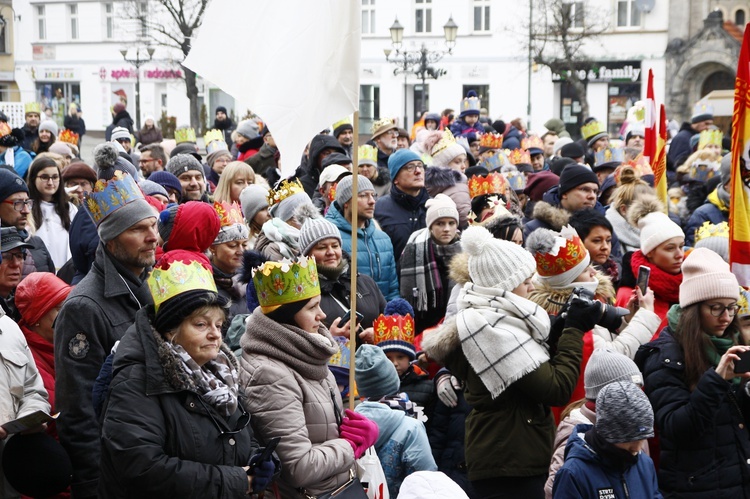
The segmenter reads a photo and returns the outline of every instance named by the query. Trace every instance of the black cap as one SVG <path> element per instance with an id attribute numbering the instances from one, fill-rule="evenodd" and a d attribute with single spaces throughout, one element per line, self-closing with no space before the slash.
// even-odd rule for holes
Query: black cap
<path id="1" fill-rule="evenodd" d="M 3 227 L 0 231 L 0 251 L 5 252 L 18 248 L 33 248 L 32 244 L 25 243 L 15 227 Z"/>
<path id="2" fill-rule="evenodd" d="M 352 163 L 352 159 L 348 156 L 339 152 L 333 152 L 324 158 L 321 163 L 321 169 L 334 164 L 344 165 Z"/>
<path id="3" fill-rule="evenodd" d="M 580 158 L 584 156 L 585 152 L 582 146 L 575 142 L 564 145 L 560 150 L 560 156 L 566 158 Z"/>
<path id="4" fill-rule="evenodd" d="M 561 195 L 585 183 L 594 183 L 599 186 L 598 178 L 594 172 L 589 167 L 578 164 L 573 164 L 565 167 L 560 175 L 559 186 L 559 194 Z"/>
<path id="5" fill-rule="evenodd" d="M 550 163 L 550 169 L 555 175 L 560 176 L 562 172 L 565 167 L 572 164 L 576 164 L 575 160 L 565 157 L 559 157 L 554 159 Z"/>
<path id="6" fill-rule="evenodd" d="M 11 486 L 23 495 L 34 497 L 49 497 L 65 491 L 71 483 L 73 471 L 70 459 L 63 447 L 51 436 L 44 432 L 27 435 L 17 434 L 11 437 L 5 445 L 2 458 L 2 463 L 4 474 Z"/>

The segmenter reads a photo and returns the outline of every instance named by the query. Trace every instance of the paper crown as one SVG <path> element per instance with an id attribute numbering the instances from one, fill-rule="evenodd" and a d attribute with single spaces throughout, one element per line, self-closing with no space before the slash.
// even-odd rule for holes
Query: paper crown
<path id="1" fill-rule="evenodd" d="M 339 351 L 330 358 L 328 362 L 329 366 L 339 367 L 348 369 L 350 368 L 351 356 L 350 340 L 348 337 L 334 336 L 334 340 L 338 343 Z"/>
<path id="2" fill-rule="evenodd" d="M 492 133 L 486 133 L 481 136 L 480 141 L 480 148 L 495 149 L 502 149 L 503 140 L 504 138 L 502 134 Z"/>
<path id="3" fill-rule="evenodd" d="M 646 116 L 646 109 L 644 101 L 640 100 L 634 103 L 633 106 L 628 109 L 626 117 L 626 121 L 632 125 L 632 124 L 645 122 Z"/>
<path id="4" fill-rule="evenodd" d="M 304 188 L 299 179 L 295 179 L 291 181 L 285 178 L 279 185 L 277 189 L 270 189 L 267 198 L 269 206 L 276 205 L 288 197 L 298 193 L 305 192 Z"/>
<path id="5" fill-rule="evenodd" d="M 244 225 L 244 218 L 239 204 L 235 202 L 233 203 L 215 201 L 213 206 L 219 217 L 220 221 L 220 226 L 223 227 L 230 226 L 236 224 L 240 224 Z"/>
<path id="6" fill-rule="evenodd" d="M 539 136 L 532 135 L 523 139 L 521 145 L 522 149 L 527 150 L 533 149 L 537 149 L 543 152 L 544 145 L 542 140 Z"/>
<path id="7" fill-rule="evenodd" d="M 40 114 L 41 114 L 41 104 L 38 102 L 29 102 L 24 105 L 25 110 L 25 114 L 33 113 Z"/>
<path id="8" fill-rule="evenodd" d="M 174 133 L 176 145 L 177 144 L 188 142 L 196 143 L 196 134 L 195 130 L 191 127 L 182 127 L 176 129 Z"/>
<path id="9" fill-rule="evenodd" d="M 490 194 L 499 194 L 505 196 L 506 194 L 508 184 L 505 177 L 500 172 L 492 172 L 485 176 L 476 175 L 471 177 L 468 181 L 469 192 L 472 199 L 478 196 Z"/>
<path id="10" fill-rule="evenodd" d="M 77 146 L 80 138 L 79 134 L 75 133 L 68 129 L 63 129 L 59 134 L 57 140 L 65 143 L 72 144 Z"/>
<path id="11" fill-rule="evenodd" d="M 478 166 L 483 166 L 489 171 L 494 171 L 499 169 L 507 165 L 510 165 L 510 160 L 508 159 L 507 152 L 503 150 L 497 150 L 495 153 L 481 161 Z"/>
<path id="12" fill-rule="evenodd" d="M 622 163 L 624 160 L 624 150 L 620 148 L 607 147 L 595 153 L 595 167 L 596 167 L 610 163 Z"/>
<path id="13" fill-rule="evenodd" d="M 366 144 L 358 147 L 358 164 L 370 163 L 377 166 L 377 159 L 378 149 L 370 145 Z"/>
<path id="14" fill-rule="evenodd" d="M 456 143 L 456 139 L 452 133 L 449 129 L 445 129 L 441 138 L 433 147 L 431 151 L 431 155 L 434 156 L 445 149 L 451 145 Z"/>
<path id="15" fill-rule="evenodd" d="M 714 112 L 713 106 L 709 104 L 705 101 L 698 101 L 694 107 L 692 117 L 696 117 L 700 116 L 705 115 L 713 116 Z"/>
<path id="16" fill-rule="evenodd" d="M 480 216 L 483 211 L 487 210 L 481 219 L 477 220 L 477 215 L 472 211 L 469 212 L 468 219 L 469 225 L 474 225 L 476 224 L 484 226 L 486 224 L 492 219 L 499 217 L 505 218 L 512 216 L 511 212 L 507 209 L 510 203 L 504 201 L 498 195 L 493 195 L 488 197 L 485 204 L 480 211 Z"/>
<path id="17" fill-rule="evenodd" d="M 139 199 L 144 199 L 143 194 L 133 178 L 128 174 L 121 171 L 117 170 L 112 178 L 108 182 L 102 179 L 98 180 L 94 186 L 93 191 L 88 194 L 85 199 L 86 208 L 97 227 L 107 216 L 126 205 Z"/>
<path id="18" fill-rule="evenodd" d="M 204 141 L 207 155 L 220 151 L 229 151 L 228 145 L 225 141 L 224 133 L 219 130 L 209 130 L 204 136 Z"/>
<path id="19" fill-rule="evenodd" d="M 604 123 L 597 120 L 593 120 L 581 127 L 581 132 L 584 139 L 588 140 L 598 134 L 602 133 L 606 133 L 606 129 Z"/>
<path id="20" fill-rule="evenodd" d="M 528 150 L 519 149 L 515 149 L 510 152 L 508 157 L 511 164 L 515 165 L 520 164 L 531 164 L 531 158 L 530 154 Z"/>
<path id="21" fill-rule="evenodd" d="M 547 277 L 559 275 L 567 271 L 572 269 L 586 258 L 587 254 L 587 250 L 577 233 L 571 226 L 567 225 L 560 232 L 560 236 L 555 237 L 555 243 L 552 249 L 547 253 L 536 252 L 534 256 L 537 266 L 537 271 L 540 276 Z"/>
<path id="22" fill-rule="evenodd" d="M 706 220 L 696 231 L 694 241 L 696 243 L 706 238 L 715 237 L 729 238 L 729 226 L 727 222 L 721 222 L 718 224 L 713 224 Z"/>
<path id="23" fill-rule="evenodd" d="M 340 126 L 345 125 L 351 125 L 352 123 L 351 119 L 348 117 L 334 123 L 332 126 L 332 130 L 334 130 Z"/>
<path id="24" fill-rule="evenodd" d="M 467 95 L 461 102 L 461 113 L 474 112 L 479 113 L 481 106 L 480 100 L 477 96 L 476 92 L 470 90 Z"/>
<path id="25" fill-rule="evenodd" d="M 750 289 L 740 286 L 740 297 L 737 303 L 739 307 L 737 314 L 740 318 L 749 315 L 750 315 Z"/>
<path id="26" fill-rule="evenodd" d="M 217 289 L 211 272 L 198 262 L 194 260 L 188 264 L 178 261 L 173 261 L 167 270 L 155 268 L 148 277 L 147 282 L 149 289 L 154 301 L 154 309 L 158 312 L 160 306 L 166 301 L 187 291 L 200 290 L 211 291 L 216 293 Z"/>
<path id="27" fill-rule="evenodd" d="M 415 355 L 414 341 L 415 327 L 414 319 L 408 314 L 404 316 L 398 315 L 393 315 L 385 316 L 381 314 L 373 321 L 374 339 L 375 344 L 385 350 L 398 350 L 408 355 L 413 359 Z"/>
<path id="28" fill-rule="evenodd" d="M 632 160 L 622 164 L 615 169 L 614 174 L 614 178 L 617 185 L 619 185 L 619 181 L 622 170 L 626 167 L 632 167 L 635 171 L 637 177 L 640 178 L 646 175 L 653 175 L 654 173 L 647 159 L 641 154 Z"/>
<path id="29" fill-rule="evenodd" d="M 282 260 L 281 262 L 271 261 L 266 262 L 261 266 L 253 270 L 253 281 L 257 294 L 260 306 L 264 312 L 270 311 L 283 304 L 292 303 L 308 299 L 320 294 L 317 268 L 314 258 L 305 258 L 301 257 L 296 261 Z"/>
<path id="30" fill-rule="evenodd" d="M 720 169 L 720 163 L 714 161 L 699 159 L 690 164 L 688 170 L 688 174 L 691 179 L 696 181 L 705 182 L 713 177 Z"/>
<path id="31" fill-rule="evenodd" d="M 525 175 L 514 168 L 513 170 L 503 171 L 502 174 L 506 179 L 511 189 L 517 192 L 524 190 L 527 184 L 527 179 Z"/>
<path id="32" fill-rule="evenodd" d="M 700 132 L 698 150 L 702 149 L 708 145 L 717 145 L 721 150 L 722 146 L 723 134 L 721 130 L 715 129 L 713 130 L 704 130 Z"/>

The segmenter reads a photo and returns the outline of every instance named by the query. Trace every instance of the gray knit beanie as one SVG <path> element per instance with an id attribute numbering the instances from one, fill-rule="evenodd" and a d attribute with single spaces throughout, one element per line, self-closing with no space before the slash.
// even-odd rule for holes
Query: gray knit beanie
<path id="1" fill-rule="evenodd" d="M 111 241 L 132 226 L 144 219 L 158 216 L 156 209 L 149 204 L 145 199 L 139 198 L 126 204 L 117 209 L 102 220 L 97 228 L 100 239 L 105 243 Z"/>
<path id="2" fill-rule="evenodd" d="M 251 140 L 256 138 L 260 136 L 258 123 L 252 120 L 244 120 L 239 123 L 236 129 L 237 133 Z"/>
<path id="3" fill-rule="evenodd" d="M 585 398 L 591 400 L 596 400 L 599 393 L 606 385 L 616 381 L 629 381 L 639 386 L 643 386 L 643 380 L 642 375 L 634 361 L 625 355 L 605 349 L 595 349 L 590 357 L 585 369 L 584 378 Z"/>
<path id="4" fill-rule="evenodd" d="M 468 268 L 471 281 L 478 286 L 501 289 L 507 291 L 511 291 L 536 272 L 536 264 L 533 256 L 521 246 L 509 241 L 495 239 L 486 228 L 474 225 L 470 227 L 463 232 L 461 239 L 462 247 L 469 257 L 468 262 Z"/>
<path id="5" fill-rule="evenodd" d="M 299 238 L 299 247 L 303 256 L 307 256 L 317 243 L 325 239 L 334 238 L 341 244 L 342 240 L 339 230 L 331 221 L 321 217 L 319 218 L 311 218 L 304 222 L 300 229 Z"/>
<path id="6" fill-rule="evenodd" d="M 193 156 L 189 154 L 179 154 L 169 159 L 165 169 L 177 177 L 186 172 L 192 170 L 197 171 L 204 175 L 204 171 L 200 162 Z"/>
<path id="7" fill-rule="evenodd" d="M 353 196 L 352 181 L 353 183 L 353 176 L 348 176 L 340 180 L 336 186 L 336 202 L 343 210 L 343 205 L 351 200 Z M 374 187 L 370 180 L 362 175 L 358 175 L 358 194 L 367 191 L 374 191 Z"/>
<path id="8" fill-rule="evenodd" d="M 240 194 L 240 202 L 243 214 L 245 219 L 248 224 L 252 223 L 253 218 L 257 215 L 257 213 L 269 206 L 267 199 L 268 193 L 268 189 L 258 184 L 251 184 L 242 190 Z"/>
<path id="9" fill-rule="evenodd" d="M 38 131 L 42 131 L 44 130 L 48 131 L 57 138 L 58 132 L 58 126 L 56 122 L 52 120 L 48 119 L 41 122 L 38 128 Z"/>
<path id="10" fill-rule="evenodd" d="M 398 393 L 400 386 L 400 380 L 395 367 L 379 347 L 363 343 L 357 350 L 355 356 L 355 379 L 360 396 L 373 399 L 379 399 L 385 396 L 394 395 Z"/>
<path id="11" fill-rule="evenodd" d="M 286 222 L 292 218 L 296 209 L 301 205 L 305 203 L 309 203 L 312 204 L 310 197 L 303 191 L 294 194 L 286 198 L 277 204 L 271 207 L 270 210 L 274 218 L 277 218 L 284 222 Z"/>
<path id="12" fill-rule="evenodd" d="M 157 194 L 161 195 L 168 199 L 169 196 L 165 188 L 161 185 L 155 182 L 148 180 L 144 179 L 140 180 L 138 184 L 141 189 L 145 195 L 151 196 Z"/>
<path id="13" fill-rule="evenodd" d="M 654 415 L 652 407 L 647 397 L 636 384 L 626 381 L 616 381 L 603 387 L 596 398 L 596 420 L 595 427 L 598 434 L 608 442 L 613 444 L 631 442 L 654 437 Z"/>

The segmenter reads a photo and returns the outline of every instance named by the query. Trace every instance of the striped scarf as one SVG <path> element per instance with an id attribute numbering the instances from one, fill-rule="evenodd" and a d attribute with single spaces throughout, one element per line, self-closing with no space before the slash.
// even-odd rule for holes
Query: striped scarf
<path id="1" fill-rule="evenodd" d="M 443 291 L 450 287 L 447 282 L 443 282 L 440 272 L 441 265 L 446 268 L 451 258 L 461 251 L 460 241 L 456 240 L 448 245 L 438 245 L 433 242 L 428 227 L 413 233 L 410 237 L 400 259 L 401 266 L 400 281 L 401 296 L 407 300 L 416 311 L 423 312 L 434 309 L 444 309 L 447 304 L 447 294 Z"/>

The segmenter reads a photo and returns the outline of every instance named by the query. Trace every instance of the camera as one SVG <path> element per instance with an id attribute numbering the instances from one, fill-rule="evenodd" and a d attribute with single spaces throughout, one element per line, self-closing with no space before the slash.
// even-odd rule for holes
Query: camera
<path id="1" fill-rule="evenodd" d="M 622 318 L 630 313 L 629 309 L 614 306 L 595 300 L 595 293 L 582 287 L 578 287 L 573 290 L 568 300 L 562 308 L 559 315 L 563 320 L 567 315 L 568 311 L 572 303 L 577 302 L 587 306 L 598 303 L 602 312 L 597 324 L 611 331 L 616 332 L 622 324 Z"/>

